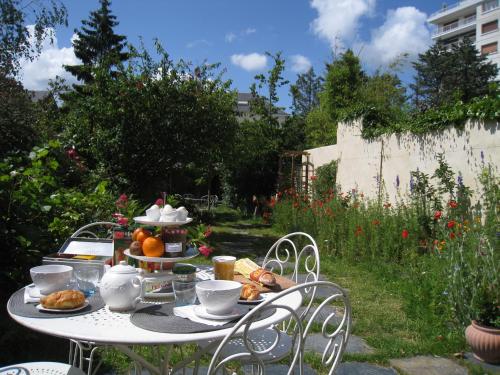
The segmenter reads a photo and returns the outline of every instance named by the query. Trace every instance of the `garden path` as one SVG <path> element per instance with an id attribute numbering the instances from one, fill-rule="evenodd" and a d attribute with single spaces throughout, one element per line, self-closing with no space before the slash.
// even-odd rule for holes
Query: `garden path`
<path id="1" fill-rule="evenodd" d="M 389 366 L 376 365 L 368 362 L 361 362 L 350 359 L 363 358 L 363 361 L 370 361 L 370 355 L 374 355 L 373 361 L 376 361 L 376 350 L 367 343 L 362 337 L 351 335 L 344 360 L 337 370 L 338 375 L 390 375 L 400 373 L 410 375 L 418 374 L 443 375 L 465 375 L 469 373 L 467 368 L 450 359 L 431 356 L 420 356 L 389 360 Z M 215 226 L 214 244 L 219 253 L 232 254 L 240 257 L 247 256 L 262 261 L 265 252 L 274 242 L 277 238 L 269 226 L 257 223 L 235 223 L 228 221 L 220 227 Z M 321 334 L 313 334 L 309 339 L 306 346 L 308 351 L 319 354 L 325 344 L 325 340 Z M 282 374 L 287 372 L 285 366 L 277 364 L 269 368 L 269 374 Z M 483 369 L 492 374 L 500 373 L 498 366 L 482 365 Z M 316 374 L 315 370 L 308 366 L 304 374 Z M 481 364 L 469 359 L 466 354 L 465 359 L 476 365 Z M 325 280 L 329 279 L 327 275 L 321 274 L 320 279 Z"/>

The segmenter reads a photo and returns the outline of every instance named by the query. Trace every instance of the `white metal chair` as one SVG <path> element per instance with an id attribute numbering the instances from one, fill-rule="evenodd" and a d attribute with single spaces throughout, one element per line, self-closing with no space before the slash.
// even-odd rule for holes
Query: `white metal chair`
<path id="1" fill-rule="evenodd" d="M 76 367 L 66 364 L 54 362 L 30 362 L 28 363 L 24 363 L 12 365 L 0 368 L 0 373 L 7 375 L 85 375 L 83 371 Z"/>
<path id="2" fill-rule="evenodd" d="M 101 365 L 101 361 L 100 360 L 94 368 L 96 352 L 102 347 L 91 342 L 73 340 L 69 340 L 70 347 L 69 350 L 69 363 L 74 366 L 78 366 L 83 371 L 86 363 L 87 371 L 87 375 L 95 374 Z M 112 228 L 120 226 L 116 223 L 112 222 L 94 222 L 83 226 L 73 233 L 70 238 L 90 238 L 97 239 L 101 238 L 109 240 L 113 235 Z"/>
<path id="3" fill-rule="evenodd" d="M 318 281 L 320 272 L 320 262 L 319 251 L 316 242 L 309 234 L 302 232 L 295 232 L 286 235 L 277 240 L 268 251 L 262 263 L 262 267 L 267 269 L 279 275 L 289 278 L 299 284 Z M 290 334 L 294 327 L 292 316 L 290 320 L 282 322 L 278 327 L 273 327 L 250 333 L 254 338 L 258 338 L 260 345 L 267 347 L 273 344 L 276 339 L 276 331 L 281 335 L 278 345 L 274 346 L 273 349 L 261 354 L 261 361 L 268 363 L 275 362 L 287 356 L 292 348 L 293 343 Z M 244 344 L 241 340 L 233 340 L 222 348 L 222 355 L 228 357 L 241 352 L 243 348 Z M 302 289 L 305 298 L 313 300 L 311 293 L 315 290 L 307 288 Z M 198 344 L 201 347 L 213 346 L 213 343 L 206 342 Z M 306 315 L 309 308 L 303 311 Z M 213 353 L 213 349 L 208 351 Z"/>
<path id="4" fill-rule="evenodd" d="M 118 227 L 119 225 L 113 222 L 95 222 L 83 226 L 76 231 L 71 235 L 71 238 L 100 238 L 111 239 L 113 235 L 112 230 L 113 227 Z M 104 237 L 99 234 L 105 234 L 105 237 Z"/>
<path id="5" fill-rule="evenodd" d="M 251 335 L 250 328 L 253 322 L 259 319 L 262 313 L 271 309 L 284 309 L 290 313 L 289 333 L 291 338 L 292 347 L 288 354 L 288 374 L 303 373 L 305 345 L 313 331 L 319 329 L 323 337 L 327 340 L 321 358 L 322 365 L 326 367 L 328 374 L 334 374 L 336 369 L 340 362 L 349 338 L 352 323 L 350 302 L 346 291 L 339 286 L 329 281 L 314 281 L 295 286 L 280 293 L 268 299 L 252 310 L 233 327 L 230 332 L 219 344 L 212 357 L 207 374 L 212 375 L 231 366 L 232 363 L 247 363 L 252 365 L 253 373 L 264 375 L 266 371 L 266 365 L 265 356 L 279 346 L 283 335 L 276 329 L 274 339 L 271 343 L 263 343 L 259 336 Z M 280 298 L 293 293 L 298 293 L 312 297 L 307 299 L 303 298 L 303 310 L 295 311 L 287 305 L 280 304 Z M 225 354 L 227 346 L 232 344 L 236 340 L 242 343 L 240 351 L 227 356 Z M 317 318 L 321 317 L 322 311 L 328 314 L 321 324 L 317 324 Z M 325 298 L 317 298 L 318 294 L 322 296 L 329 295 Z M 317 293 L 319 289 L 323 293 Z"/>

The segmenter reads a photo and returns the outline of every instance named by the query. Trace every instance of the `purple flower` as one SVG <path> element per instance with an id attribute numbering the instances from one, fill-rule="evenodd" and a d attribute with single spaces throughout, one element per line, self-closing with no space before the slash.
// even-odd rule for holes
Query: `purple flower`
<path id="1" fill-rule="evenodd" d="M 484 164 L 484 153 L 481 149 L 480 156 L 482 161 Z"/>
<path id="2" fill-rule="evenodd" d="M 397 174 L 396 181 L 396 187 L 399 188 L 400 184 L 399 174 L 398 176 Z"/>
<path id="3" fill-rule="evenodd" d="M 414 184 L 413 175 L 411 175 L 410 180 L 410 192 L 413 192 L 414 188 Z"/>
<path id="4" fill-rule="evenodd" d="M 457 183 L 459 186 L 463 186 L 463 179 L 462 175 L 458 175 L 457 179 Z"/>

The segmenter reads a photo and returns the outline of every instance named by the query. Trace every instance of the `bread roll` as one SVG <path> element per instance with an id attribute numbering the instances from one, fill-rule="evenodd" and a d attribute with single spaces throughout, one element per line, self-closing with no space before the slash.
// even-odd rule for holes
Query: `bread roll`
<path id="1" fill-rule="evenodd" d="M 51 293 L 50 295 L 40 298 L 40 302 L 44 308 L 55 309 L 73 309 L 82 306 L 85 302 L 85 297 L 83 293 L 79 291 L 75 290 L 64 290 Z"/>
<path id="2" fill-rule="evenodd" d="M 255 286 L 254 286 L 250 284 L 244 284 L 242 288 L 240 296 L 241 299 L 250 301 L 255 300 L 256 300 L 260 297 L 260 293 Z"/>
<path id="3" fill-rule="evenodd" d="M 262 284 L 268 286 L 275 286 L 276 284 L 276 280 L 273 274 L 272 273 L 261 268 L 250 273 L 250 280 L 261 283 Z"/>

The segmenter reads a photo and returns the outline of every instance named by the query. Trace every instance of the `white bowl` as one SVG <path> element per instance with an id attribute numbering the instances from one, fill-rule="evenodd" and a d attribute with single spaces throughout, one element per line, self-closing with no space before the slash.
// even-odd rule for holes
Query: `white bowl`
<path id="1" fill-rule="evenodd" d="M 71 266 L 63 265 L 42 265 L 30 269 L 30 274 L 33 281 L 36 286 L 40 291 L 41 294 L 46 295 L 59 290 L 67 289 L 72 277 L 73 268 Z"/>
<path id="2" fill-rule="evenodd" d="M 239 299 L 242 286 L 240 282 L 221 280 L 208 280 L 206 281 L 198 282 L 196 285 L 196 293 L 200 302 L 209 314 L 222 315 L 229 313 L 236 305 Z"/>

